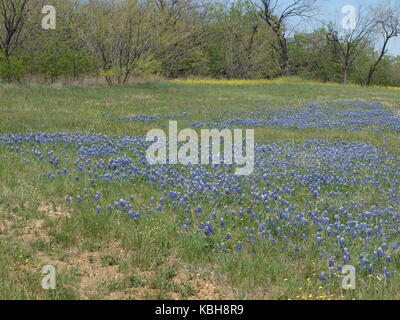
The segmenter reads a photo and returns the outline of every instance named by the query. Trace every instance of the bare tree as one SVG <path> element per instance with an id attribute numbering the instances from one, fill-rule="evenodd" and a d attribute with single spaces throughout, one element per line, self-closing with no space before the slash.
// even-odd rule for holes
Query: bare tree
<path id="1" fill-rule="evenodd" d="M 208 6 L 197 0 L 155 0 L 153 4 L 153 13 L 157 22 L 153 28 L 162 35 L 162 39 L 157 46 L 157 57 L 162 63 L 162 73 L 168 76 L 179 77 L 182 70 L 179 66 L 180 62 L 184 60 L 190 56 L 202 42 L 205 36 L 205 29 L 202 24 Z"/>
<path id="2" fill-rule="evenodd" d="M 367 78 L 364 85 L 370 86 L 373 76 L 376 71 L 378 66 L 388 51 L 387 47 L 390 40 L 398 35 L 399 31 L 399 23 L 398 18 L 393 15 L 397 15 L 393 8 L 388 8 L 379 14 L 380 18 L 376 20 L 377 26 L 374 32 L 381 37 L 382 41 L 382 45 L 377 57 L 373 62 L 370 67 Z"/>
<path id="3" fill-rule="evenodd" d="M 316 0 L 293 0 L 289 1 L 275 0 L 261 0 L 261 5 L 254 1 L 254 2 L 260 9 L 260 14 L 262 18 L 272 30 L 275 36 L 277 43 L 272 45 L 274 50 L 279 53 L 281 63 L 280 67 L 283 74 L 289 77 L 290 73 L 290 67 L 288 47 L 288 37 L 287 26 L 288 20 L 295 17 L 299 19 L 306 20 L 313 17 Z"/>
<path id="4" fill-rule="evenodd" d="M 339 53 L 342 59 L 343 71 L 343 82 L 347 83 L 351 67 L 358 56 L 370 43 L 370 39 L 373 28 L 376 23 L 374 18 L 366 14 L 360 7 L 358 17 L 353 28 L 344 29 L 332 23 L 330 24 L 327 36 L 328 41 L 332 42 L 336 51 Z"/>
<path id="5" fill-rule="evenodd" d="M 36 0 L 0 0 L 0 49 L 4 56 L 7 60 L 10 58 L 11 54 L 14 49 L 18 48 L 21 42 L 21 35 L 24 27 L 27 21 L 29 13 L 33 10 L 38 1 Z"/>
<path id="6" fill-rule="evenodd" d="M 134 72 L 151 62 L 155 52 L 155 44 L 159 35 L 154 27 L 154 16 L 149 8 L 149 5 L 137 0 L 130 0 L 126 2 L 119 2 L 114 6 L 109 3 L 89 3 L 84 9 L 84 21 L 79 32 L 84 41 L 92 54 L 101 65 L 101 70 L 104 74 L 107 82 L 111 85 L 115 79 L 118 84 L 127 82 Z"/>

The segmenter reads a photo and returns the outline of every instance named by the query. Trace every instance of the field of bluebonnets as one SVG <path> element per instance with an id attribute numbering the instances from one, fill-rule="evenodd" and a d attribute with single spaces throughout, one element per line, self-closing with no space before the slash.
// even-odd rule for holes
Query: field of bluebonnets
<path id="1" fill-rule="evenodd" d="M 46 85 L 32 84 L 0 85 L 0 298 L 22 299 L 29 298 L 61 299 L 70 298 L 192 299 L 201 298 L 310 299 L 399 299 L 400 288 L 400 90 L 392 88 L 370 88 L 280 80 L 253 82 L 156 82 L 117 87 Z M 249 176 L 235 176 L 233 165 L 149 165 L 145 157 L 146 147 L 145 134 L 152 128 L 167 129 L 169 120 L 178 120 L 178 128 L 255 128 L 255 172 Z M 40 285 L 41 269 L 46 263 L 57 266 L 57 290 L 43 290 Z M 342 269 L 346 264 L 356 267 L 356 290 L 344 290 L 341 285 Z"/>

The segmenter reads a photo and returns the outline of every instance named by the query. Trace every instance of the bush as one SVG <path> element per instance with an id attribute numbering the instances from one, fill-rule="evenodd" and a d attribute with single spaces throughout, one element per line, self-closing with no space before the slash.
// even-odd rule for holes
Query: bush
<path id="1" fill-rule="evenodd" d="M 12 81 L 19 81 L 21 78 L 26 72 L 27 71 L 25 62 L 23 58 L 17 56 L 13 57 L 9 57 L 7 58 L 2 55 L 1 57 L 0 55 L 0 77 L 4 80 L 11 82 Z"/>

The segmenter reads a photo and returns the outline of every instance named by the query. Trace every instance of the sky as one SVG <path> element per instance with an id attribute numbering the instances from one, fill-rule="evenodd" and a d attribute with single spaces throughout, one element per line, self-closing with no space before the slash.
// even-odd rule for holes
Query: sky
<path id="1" fill-rule="evenodd" d="M 370 5 L 375 5 L 383 4 L 387 0 L 319 0 L 318 3 L 319 7 L 324 15 L 329 19 L 329 17 L 339 17 L 340 19 L 346 15 L 341 14 L 341 10 L 344 6 L 348 5 L 352 5 L 357 9 L 361 6 L 364 8 Z M 388 46 L 388 53 L 394 55 L 400 55 L 400 34 L 398 37 L 392 38 Z"/>

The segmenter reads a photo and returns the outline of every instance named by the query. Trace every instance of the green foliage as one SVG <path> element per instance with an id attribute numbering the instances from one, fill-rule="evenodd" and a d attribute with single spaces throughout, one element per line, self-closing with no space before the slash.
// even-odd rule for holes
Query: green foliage
<path id="1" fill-rule="evenodd" d="M 87 74 L 93 71 L 93 64 L 80 40 L 74 37 L 72 33 L 68 31 L 66 23 L 62 21 L 58 21 L 58 29 L 38 32 L 35 46 L 32 50 L 30 58 L 31 73 L 42 74 L 53 83 L 58 77 L 63 76 L 76 79 L 81 75 Z"/>
<path id="2" fill-rule="evenodd" d="M 160 1 L 156 0 L 144 1 L 136 0 L 100 1 L 54 0 L 57 11 L 57 30 L 41 30 L 41 12 L 37 10 L 30 11 L 17 33 L 13 33 L 14 40 L 8 44 L 0 42 L 0 51 L 6 53 L 0 60 L 0 77 L 7 81 L 18 81 L 27 73 L 44 76 L 46 80 L 53 82 L 60 78 L 77 79 L 95 74 L 106 79 L 109 84 L 125 84 L 133 77 L 149 76 L 155 74 L 170 78 L 198 76 L 234 79 L 269 79 L 282 76 L 282 58 L 276 50 L 279 45 L 272 29 L 262 18 L 262 14 L 252 0 L 212 1 L 201 7 L 195 0 Z M 345 67 L 342 49 L 346 48 L 348 35 L 339 34 L 336 42 L 328 41 L 328 35 L 335 31 L 333 22 L 307 33 L 298 33 L 287 37 L 290 73 L 294 76 L 326 82 L 343 82 L 346 73 L 350 82 L 364 84 L 379 49 L 367 36 L 363 36 L 356 54 L 350 59 L 349 68 Z M 373 84 L 400 85 L 398 77 L 399 62 L 396 58 L 385 55 L 372 78 Z M 6 31 L 6 23 L 0 16 L 0 33 Z M 282 26 L 282 32 L 288 32 Z"/>
<path id="3" fill-rule="evenodd" d="M 19 81 L 24 74 L 25 74 L 27 70 L 25 61 L 22 57 L 18 56 L 12 56 L 8 58 L 4 57 L 4 55 L 0 55 L 0 76 L 3 80 L 12 81 Z"/>
<path id="4" fill-rule="evenodd" d="M 239 0 L 230 4 L 226 10 L 216 5 L 211 12 L 212 22 L 206 26 L 206 31 L 207 35 L 204 47 L 208 57 L 210 74 L 215 77 L 238 78 L 264 78 L 273 76 L 276 68 L 276 64 L 272 60 L 270 48 L 270 44 L 272 37 L 271 33 L 259 16 L 257 11 L 249 0 Z"/>
<path id="5" fill-rule="evenodd" d="M 306 79 L 314 79 L 325 82 L 332 81 L 340 81 L 341 77 L 341 69 L 340 60 L 334 48 L 326 39 L 327 34 L 327 30 L 323 29 L 320 29 L 308 34 L 297 34 L 295 35 L 292 43 L 290 44 L 291 62 L 297 75 Z"/>

